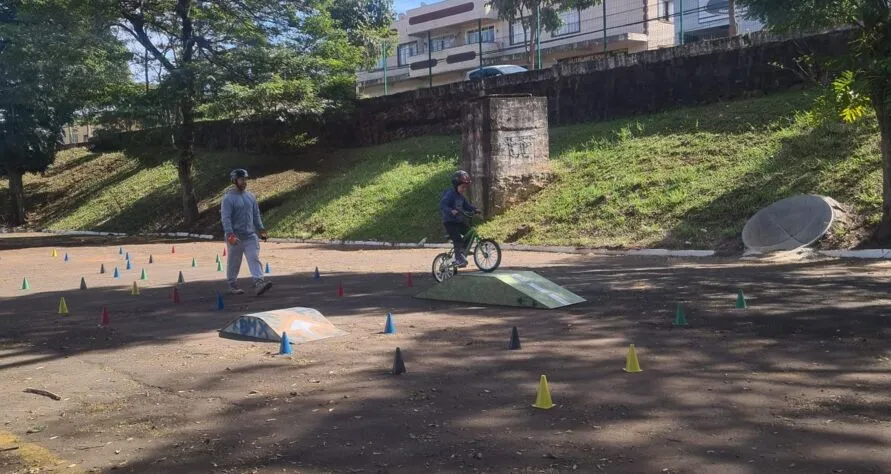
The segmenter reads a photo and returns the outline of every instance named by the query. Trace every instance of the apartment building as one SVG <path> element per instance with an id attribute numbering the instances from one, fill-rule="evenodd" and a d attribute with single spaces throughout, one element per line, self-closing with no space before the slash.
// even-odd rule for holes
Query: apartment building
<path id="1" fill-rule="evenodd" d="M 728 0 L 667 0 L 666 9 L 670 10 L 679 19 L 675 23 L 678 41 L 685 43 L 728 37 L 730 20 Z M 736 29 L 736 34 L 744 34 L 762 30 L 764 25 L 758 21 L 746 18 L 747 11 L 744 7 L 735 7 Z M 683 10 L 682 19 L 680 14 Z"/>
<path id="2" fill-rule="evenodd" d="M 520 20 L 512 23 L 498 19 L 498 13 L 487 5 L 487 0 L 446 0 L 409 10 L 399 16 L 394 28 L 398 34 L 398 43 L 393 54 L 384 54 L 374 69 L 357 73 L 357 88 L 360 96 L 371 97 L 462 81 L 468 72 L 481 66 L 506 64 L 519 65 L 532 69 L 527 51 L 527 32 Z M 606 54 L 640 51 L 674 45 L 676 36 L 675 18 L 668 9 L 671 3 L 664 0 L 606 0 L 592 8 L 560 12 L 562 26 L 552 33 L 542 32 L 540 43 L 541 64 L 546 68 L 560 61 L 582 61 Z"/>

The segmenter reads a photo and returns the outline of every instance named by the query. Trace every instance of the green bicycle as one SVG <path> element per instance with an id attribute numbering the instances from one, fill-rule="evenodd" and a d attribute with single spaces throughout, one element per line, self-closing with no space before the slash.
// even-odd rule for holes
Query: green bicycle
<path id="1" fill-rule="evenodd" d="M 492 272 L 499 267 L 501 260 L 501 250 L 499 244 L 493 240 L 480 237 L 472 225 L 470 230 L 464 237 L 468 254 L 472 254 L 476 266 L 483 272 Z M 441 282 L 454 276 L 458 271 L 454 256 L 454 248 L 447 252 L 441 253 L 434 258 L 432 266 L 432 273 L 437 282 Z M 472 219 L 474 213 L 462 213 Z"/>

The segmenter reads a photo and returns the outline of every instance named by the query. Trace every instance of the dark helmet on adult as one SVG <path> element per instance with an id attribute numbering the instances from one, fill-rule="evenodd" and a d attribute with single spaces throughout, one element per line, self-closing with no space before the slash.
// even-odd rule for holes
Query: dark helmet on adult
<path id="1" fill-rule="evenodd" d="M 248 178 L 248 174 L 247 170 L 239 168 L 237 169 L 233 169 L 230 173 L 230 181 L 235 182 L 237 178 L 241 177 L 242 178 Z"/>
<path id="2" fill-rule="evenodd" d="M 470 174 L 463 170 L 458 170 L 453 174 L 452 179 L 452 185 L 457 188 L 461 184 L 471 184 L 471 179 Z"/>

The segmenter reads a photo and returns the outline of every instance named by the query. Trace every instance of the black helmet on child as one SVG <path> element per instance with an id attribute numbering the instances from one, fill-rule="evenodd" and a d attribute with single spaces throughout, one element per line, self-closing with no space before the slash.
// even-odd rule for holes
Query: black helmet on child
<path id="1" fill-rule="evenodd" d="M 456 187 L 461 184 L 470 184 L 471 180 L 470 174 L 463 170 L 458 170 L 453 174 L 452 179 L 452 186 Z"/>
<path id="2" fill-rule="evenodd" d="M 244 169 L 242 169 L 238 168 L 240 169 L 233 169 L 230 173 L 230 180 L 234 182 L 237 178 L 241 177 L 242 178 L 247 178 L 248 176 L 248 172 Z"/>

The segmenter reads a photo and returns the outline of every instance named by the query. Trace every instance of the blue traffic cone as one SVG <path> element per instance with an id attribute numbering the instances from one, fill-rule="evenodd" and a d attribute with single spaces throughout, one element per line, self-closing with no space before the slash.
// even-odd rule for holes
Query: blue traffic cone
<path id="1" fill-rule="evenodd" d="M 315 268 L 314 279 L 318 280 L 320 279 L 320 275 L 318 267 Z"/>
<path id="2" fill-rule="evenodd" d="M 113 278 L 118 279 L 120 278 L 120 275 L 119 270 L 117 266 L 115 266 L 113 276 Z"/>
<path id="3" fill-rule="evenodd" d="M 121 247 L 119 247 L 119 255 L 123 255 L 124 253 L 123 248 Z"/>
<path id="4" fill-rule="evenodd" d="M 126 252 L 125 257 L 125 258 L 128 262 L 130 259 L 129 252 Z"/>
<path id="5" fill-rule="evenodd" d="M 64 256 L 64 261 L 69 261 L 69 257 L 67 251 Z"/>
<path id="6" fill-rule="evenodd" d="M 223 294 L 218 293 L 217 305 L 217 309 L 219 310 L 223 310 L 224 308 L 224 301 L 222 295 Z"/>
<path id="7" fill-rule="evenodd" d="M 271 272 L 269 263 L 267 261 L 265 268 L 265 272 L 266 274 L 270 274 Z"/>
<path id="8" fill-rule="evenodd" d="M 129 259 L 126 262 L 126 270 L 130 270 L 132 269 L 131 262 Z"/>
<path id="9" fill-rule="evenodd" d="M 384 330 L 384 334 L 395 334 L 396 332 L 395 326 L 392 319 L 392 315 L 391 313 L 387 313 L 387 317 Z"/>
<path id="10" fill-rule="evenodd" d="M 288 355 L 292 354 L 292 350 L 290 342 L 286 332 L 282 332 L 281 343 L 279 355 Z"/>

